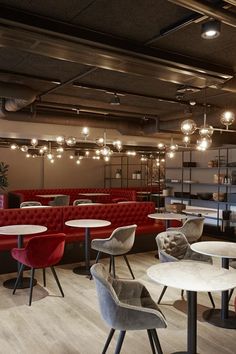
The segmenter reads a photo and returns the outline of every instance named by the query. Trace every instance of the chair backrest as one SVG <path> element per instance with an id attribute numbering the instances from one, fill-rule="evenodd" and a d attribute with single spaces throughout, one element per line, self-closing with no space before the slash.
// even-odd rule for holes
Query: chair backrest
<path id="1" fill-rule="evenodd" d="M 28 242 L 25 248 L 26 256 L 28 260 L 28 264 L 35 268 L 39 268 L 48 267 L 58 263 L 61 259 L 63 255 L 64 251 L 65 239 L 65 234 L 60 233 L 58 234 L 36 236 L 32 237 Z"/>
<path id="2" fill-rule="evenodd" d="M 168 262 L 180 260 L 185 258 L 186 253 L 190 247 L 188 242 L 185 236 L 182 232 L 176 231 L 166 231 L 160 233 L 156 236 L 156 240 L 159 254 L 159 258 L 161 262 Z"/>
<path id="3" fill-rule="evenodd" d="M 68 195 L 63 195 L 61 196 L 56 196 L 52 202 L 50 202 L 50 205 L 55 206 L 65 206 L 69 205 L 70 200 L 70 196 Z"/>
<path id="4" fill-rule="evenodd" d="M 93 203 L 92 202 L 92 200 L 90 199 L 76 199 L 75 201 L 74 199 L 73 205 L 75 206 L 81 204 Z"/>
<path id="5" fill-rule="evenodd" d="M 36 201 L 25 201 L 20 204 L 20 208 L 23 208 L 29 206 L 41 206 L 42 204 L 40 202 Z"/>
<path id="6" fill-rule="evenodd" d="M 135 224 L 131 225 L 119 227 L 114 230 L 109 238 L 109 247 L 110 251 L 112 249 L 113 254 L 120 254 L 127 253 L 133 246 L 135 239 L 135 233 L 137 226 L 138 225 Z"/>
<path id="7" fill-rule="evenodd" d="M 110 327 L 115 328 L 116 317 L 118 310 L 118 306 L 119 300 L 114 290 L 112 285 L 113 279 L 110 274 L 106 272 L 105 268 L 102 264 L 98 263 L 93 265 L 90 269 L 91 273 L 96 284 L 97 293 L 99 304 L 101 315 L 103 319 Z"/>
<path id="8" fill-rule="evenodd" d="M 203 232 L 204 222 L 205 217 L 189 217 L 184 223 L 181 227 L 175 229 L 179 231 L 180 231 L 185 235 L 187 239 L 190 244 L 197 241 L 201 238 Z M 175 228 L 171 228 L 167 230 L 173 231 L 174 229 Z"/>

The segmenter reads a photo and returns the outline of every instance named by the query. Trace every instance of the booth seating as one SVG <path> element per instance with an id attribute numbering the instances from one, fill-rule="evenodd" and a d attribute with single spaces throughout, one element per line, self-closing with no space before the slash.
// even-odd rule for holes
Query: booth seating
<path id="1" fill-rule="evenodd" d="M 66 237 L 65 244 L 77 244 L 84 241 L 85 230 L 82 228 L 72 228 L 65 225 L 66 221 L 74 219 L 104 219 L 110 221 L 111 225 L 108 227 L 97 228 L 91 229 L 91 239 L 98 238 L 104 238 L 109 237 L 113 230 L 118 227 L 137 224 L 136 236 L 134 248 L 133 252 L 143 252 L 155 249 L 155 236 L 159 233 L 164 230 L 164 224 L 160 221 L 148 218 L 147 215 L 155 212 L 155 204 L 151 202 L 139 202 L 135 203 L 124 203 L 120 204 L 116 203 L 97 205 L 66 206 L 49 208 L 34 208 L 0 209 L 0 226 L 20 224 L 29 224 L 42 225 L 47 227 L 47 231 L 43 235 L 59 233 L 65 233 Z M 1 251 L 8 251 L 17 246 L 17 236 L 6 236 L 0 235 L 0 267 L 3 268 L 3 261 L 1 261 L 2 254 Z M 77 249 L 74 253 L 76 258 L 72 261 L 84 260 L 79 258 Z M 24 236 L 25 245 L 32 236 Z M 73 245 L 68 246 L 68 253 L 72 252 Z M 73 260 L 68 258 L 68 263 Z M 79 251 L 84 250 L 80 246 Z M 80 256 L 83 257 L 83 251 Z"/>
<path id="2" fill-rule="evenodd" d="M 73 204 L 74 200 L 78 199 L 87 198 L 83 193 L 103 193 L 108 195 L 101 195 L 96 196 L 94 201 L 104 203 L 116 203 L 120 201 L 136 201 L 136 191 L 132 189 L 120 188 L 80 188 L 68 189 L 64 188 L 60 189 L 43 189 L 21 190 L 17 190 L 8 192 L 9 200 L 9 208 L 15 208 L 19 207 L 21 202 L 32 200 L 39 201 L 44 205 L 53 200 L 53 198 L 45 199 L 36 195 L 49 194 L 59 194 L 68 195 L 70 198 L 70 204 Z"/>

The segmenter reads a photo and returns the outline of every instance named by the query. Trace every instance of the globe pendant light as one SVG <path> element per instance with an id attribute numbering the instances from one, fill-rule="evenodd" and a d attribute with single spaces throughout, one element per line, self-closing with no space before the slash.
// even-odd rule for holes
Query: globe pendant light
<path id="1" fill-rule="evenodd" d="M 222 113 L 220 118 L 220 122 L 227 127 L 225 128 L 228 129 L 228 126 L 232 125 L 234 123 L 235 119 L 235 114 L 231 111 L 226 111 Z"/>
<path id="2" fill-rule="evenodd" d="M 197 127 L 196 123 L 191 119 L 186 119 L 188 120 L 184 120 L 181 124 L 181 131 L 182 131 L 184 135 L 191 135 L 196 131 Z"/>

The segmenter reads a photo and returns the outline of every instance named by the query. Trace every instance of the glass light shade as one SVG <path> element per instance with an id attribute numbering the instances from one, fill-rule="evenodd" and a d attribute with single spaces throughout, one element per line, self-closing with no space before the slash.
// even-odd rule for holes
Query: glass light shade
<path id="1" fill-rule="evenodd" d="M 231 111 L 226 111 L 222 113 L 220 118 L 220 122 L 226 126 L 227 127 L 233 124 L 235 120 L 235 114 Z"/>
<path id="2" fill-rule="evenodd" d="M 175 144 L 172 143 L 169 147 L 170 150 L 173 151 L 177 151 L 178 150 L 178 146 L 179 145 Z"/>
<path id="3" fill-rule="evenodd" d="M 208 136 L 200 138 L 197 142 L 197 147 L 199 147 L 198 150 L 202 150 L 203 151 L 210 147 L 210 146 L 212 143 L 212 139 L 209 137 Z"/>
<path id="4" fill-rule="evenodd" d="M 89 135 L 89 128 L 87 127 L 83 127 L 81 133 L 86 139 Z"/>
<path id="5" fill-rule="evenodd" d="M 214 128 L 212 126 L 208 125 L 202 125 L 199 130 L 199 134 L 201 137 L 212 136 L 214 132 Z"/>
<path id="6" fill-rule="evenodd" d="M 10 150 L 17 150 L 19 148 L 17 144 L 13 143 L 15 144 L 11 144 L 10 148 L 12 149 Z"/>
<path id="7" fill-rule="evenodd" d="M 100 153 L 101 153 L 99 149 L 98 148 L 95 152 L 96 155 L 100 155 Z"/>
<path id="8" fill-rule="evenodd" d="M 197 127 L 196 123 L 192 119 L 188 119 L 184 121 L 181 124 L 181 130 L 184 135 L 191 135 L 196 131 Z"/>
<path id="9" fill-rule="evenodd" d="M 48 159 L 51 160 L 53 159 L 54 155 L 52 153 L 48 153 L 47 156 Z"/>
<path id="10" fill-rule="evenodd" d="M 96 144 L 99 146 L 103 146 L 104 142 L 104 138 L 102 137 L 96 139 Z"/>
<path id="11" fill-rule="evenodd" d="M 169 151 L 168 153 L 167 151 L 167 157 L 172 159 L 173 158 L 175 157 L 175 153 L 173 151 Z"/>
<path id="12" fill-rule="evenodd" d="M 85 156 L 89 156 L 90 155 L 90 151 L 86 150 L 85 152 Z"/>
<path id="13" fill-rule="evenodd" d="M 20 148 L 21 151 L 24 152 L 28 152 L 28 146 L 26 145 L 22 145 Z"/>
<path id="14" fill-rule="evenodd" d="M 63 147 L 59 147 L 55 150 L 59 153 L 63 153 L 64 151 Z"/>
<path id="15" fill-rule="evenodd" d="M 55 161 L 54 159 L 51 159 L 50 162 L 51 163 L 53 164 Z"/>
<path id="16" fill-rule="evenodd" d="M 62 145 L 64 143 L 65 139 L 63 136 L 58 136 L 56 139 L 57 144 Z"/>
<path id="17" fill-rule="evenodd" d="M 190 137 L 187 135 L 186 135 L 183 137 L 183 141 L 186 145 L 190 143 L 191 141 Z"/>
<path id="18" fill-rule="evenodd" d="M 114 141 L 113 142 L 113 146 L 120 152 L 122 149 L 122 142 L 120 140 L 116 140 Z"/>
<path id="19" fill-rule="evenodd" d="M 36 138 L 32 138 L 31 141 L 31 145 L 33 146 L 37 146 L 38 144 L 38 140 Z"/>
<path id="20" fill-rule="evenodd" d="M 101 148 L 100 152 L 103 156 L 107 156 L 111 155 L 112 151 L 111 150 L 108 146 L 103 146 L 105 147 Z"/>
<path id="21" fill-rule="evenodd" d="M 76 163 L 78 166 L 81 162 L 81 160 L 79 159 L 78 160 L 77 158 Z"/>
<path id="22" fill-rule="evenodd" d="M 70 159 L 74 159 L 74 155 L 71 154 L 69 157 Z"/>
<path id="23" fill-rule="evenodd" d="M 108 162 L 110 161 L 110 156 L 105 156 L 104 159 L 107 163 Z"/>
<path id="24" fill-rule="evenodd" d="M 68 137 L 68 139 L 67 137 L 65 141 L 68 146 L 72 146 L 76 145 L 76 138 L 74 137 Z"/>
<path id="25" fill-rule="evenodd" d="M 30 158 L 31 156 L 28 152 L 26 155 L 26 158 Z"/>
<path id="26" fill-rule="evenodd" d="M 61 160 L 62 156 L 61 154 L 57 154 L 56 156 L 59 160 L 60 158 Z"/>
<path id="27" fill-rule="evenodd" d="M 160 143 L 157 144 L 157 147 L 160 149 L 164 149 L 165 148 L 165 144 L 160 142 Z"/>
<path id="28" fill-rule="evenodd" d="M 45 145 L 41 147 L 43 148 L 42 149 L 45 151 L 49 150 L 47 149 L 49 148 Z"/>

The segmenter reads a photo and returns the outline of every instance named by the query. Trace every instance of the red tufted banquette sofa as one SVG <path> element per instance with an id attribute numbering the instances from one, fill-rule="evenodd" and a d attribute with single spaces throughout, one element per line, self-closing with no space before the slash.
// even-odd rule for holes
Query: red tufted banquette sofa
<path id="1" fill-rule="evenodd" d="M 107 193 L 107 196 L 96 196 L 95 201 L 103 203 L 108 203 L 122 201 L 126 200 L 129 201 L 136 201 L 136 191 L 132 189 L 118 188 L 110 188 L 112 189 L 104 188 L 61 188 L 63 189 L 57 188 L 59 189 L 43 189 L 21 190 L 17 190 L 8 192 L 9 202 L 9 208 L 18 208 L 21 202 L 33 200 L 41 202 L 44 205 L 46 205 L 50 199 L 48 199 L 37 197 L 37 195 L 46 194 L 65 194 L 70 196 L 70 204 L 73 204 L 74 199 L 84 198 L 86 197 L 79 193 Z"/>
<path id="2" fill-rule="evenodd" d="M 145 251 L 156 248 L 154 236 L 164 230 L 163 223 L 147 217 L 148 214 L 155 212 L 155 204 L 151 202 L 133 202 L 135 203 L 119 204 L 115 203 L 111 204 L 93 205 L 86 205 L 59 207 L 44 208 L 0 209 L 0 226 L 19 224 L 30 224 L 43 225 L 49 228 L 45 234 L 64 232 L 66 235 L 66 243 L 71 251 L 74 243 L 79 244 L 84 240 L 84 229 L 65 226 L 65 221 L 73 219 L 104 219 L 112 222 L 109 227 L 91 229 L 91 238 L 103 238 L 109 236 L 116 227 L 137 223 L 136 240 L 138 247 L 133 251 Z M 8 251 L 17 245 L 17 236 L 6 236 L 0 235 L 0 251 Z M 69 257 L 67 262 L 83 260 L 83 250 L 81 250 L 81 260 L 76 252 L 73 260 Z M 33 236 L 24 236 L 25 243 Z M 0 253 L 1 260 L 1 252 Z"/>

